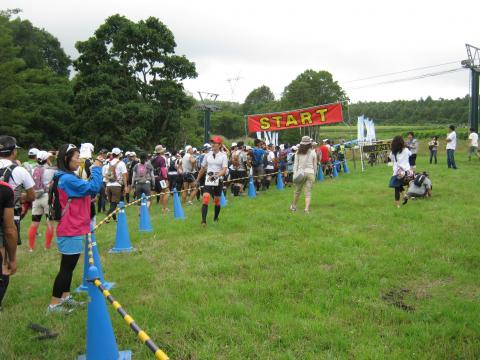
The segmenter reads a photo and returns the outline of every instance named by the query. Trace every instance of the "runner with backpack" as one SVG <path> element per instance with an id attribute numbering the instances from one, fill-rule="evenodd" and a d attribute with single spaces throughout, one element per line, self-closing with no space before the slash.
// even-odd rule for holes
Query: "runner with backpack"
<path id="1" fill-rule="evenodd" d="M 263 141 L 259 139 L 255 139 L 254 142 L 255 147 L 252 150 L 252 174 L 254 178 L 256 189 L 258 191 L 260 190 L 260 186 L 263 181 L 263 177 L 265 173 L 264 164 L 264 160 L 267 153 L 262 147 L 263 145 Z"/>
<path id="2" fill-rule="evenodd" d="M 54 229 L 49 217 L 49 209 L 48 198 L 50 185 L 56 171 L 56 168 L 50 166 L 48 162 L 49 157 L 49 153 L 45 151 L 39 151 L 37 154 L 37 165 L 33 171 L 35 198 L 32 205 L 32 222 L 28 231 L 29 245 L 29 251 L 32 252 L 34 250 L 35 240 L 42 216 L 45 215 L 47 219 L 47 226 L 45 238 L 45 249 L 50 249 L 52 240 L 54 235 Z"/>
<path id="3" fill-rule="evenodd" d="M 146 194 L 145 195 L 150 197 L 151 191 L 154 187 L 155 178 L 153 166 L 147 160 L 147 153 L 140 153 L 140 162 L 136 163 L 132 170 L 132 183 L 135 188 L 135 198 L 141 198 L 142 194 Z M 151 205 L 151 200 L 148 200 L 147 203 L 149 209 Z"/>
<path id="4" fill-rule="evenodd" d="M 82 305 L 77 301 L 69 294 L 73 273 L 83 248 L 84 236 L 91 232 L 91 197 L 95 195 L 100 191 L 102 184 L 102 167 L 104 159 L 100 156 L 96 158 L 91 169 L 91 178 L 87 181 L 79 178 L 75 173 L 80 164 L 78 148 L 72 144 L 65 144 L 60 147 L 57 162 L 58 171 L 55 175 L 49 194 L 49 210 L 51 219 L 58 221 L 57 232 L 57 244 L 61 257 L 60 269 L 54 281 L 51 301 L 47 309 L 47 313 L 68 313 L 73 310 L 67 307 Z"/>
<path id="5" fill-rule="evenodd" d="M 106 194 L 108 199 L 110 203 L 110 207 L 107 216 L 114 212 L 123 195 L 129 192 L 128 185 L 128 175 L 126 166 L 124 162 L 119 158 L 122 152 L 119 148 L 112 148 L 112 158 L 106 167 L 106 177 L 107 181 L 106 188 Z M 113 215 L 113 218 L 116 222 L 116 215 Z M 123 188 L 123 194 L 121 193 Z"/>
<path id="6" fill-rule="evenodd" d="M 159 201 L 162 203 L 163 210 L 163 214 L 169 212 L 168 205 L 168 189 L 169 191 L 167 164 L 165 155 L 166 149 L 161 145 L 156 145 L 155 150 L 156 156 L 152 159 L 151 163 L 153 167 L 154 171 L 155 179 L 155 190 L 157 194 L 161 194 L 157 198 L 157 205 Z"/>
<path id="7" fill-rule="evenodd" d="M 33 178 L 27 170 L 20 166 L 18 164 L 16 160 L 17 154 L 16 138 L 10 136 L 2 135 L 0 138 L 0 180 L 7 183 L 12 186 L 15 194 L 15 205 L 14 209 L 15 217 L 15 221 L 18 231 L 18 238 L 19 244 L 21 244 L 20 231 L 20 221 L 22 217 L 22 204 L 31 203 L 35 198 L 35 193 L 33 188 L 34 184 Z"/>
<path id="8" fill-rule="evenodd" d="M 188 145 L 185 148 L 185 154 L 182 159 L 183 179 L 183 183 L 182 202 L 188 205 L 192 205 L 197 191 L 195 183 L 195 167 L 196 161 L 193 155 L 193 150 L 192 146 Z M 188 199 L 187 203 L 187 196 L 189 191 L 190 193 Z"/>

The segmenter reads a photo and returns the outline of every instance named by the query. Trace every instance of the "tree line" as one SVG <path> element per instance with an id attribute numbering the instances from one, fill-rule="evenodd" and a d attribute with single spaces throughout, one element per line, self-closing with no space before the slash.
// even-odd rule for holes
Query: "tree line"
<path id="1" fill-rule="evenodd" d="M 60 143 L 90 141 L 96 146 L 107 147 L 118 145 L 134 150 L 149 149 L 159 143 L 172 147 L 180 147 L 188 143 L 199 147 L 203 142 L 203 116 L 195 99 L 185 91 L 182 81 L 197 77 L 195 64 L 184 56 L 175 54 L 176 43 L 173 33 L 158 19 L 153 17 L 135 22 L 117 14 L 109 17 L 89 38 L 74 44 L 80 56 L 73 60 L 66 55 L 59 42 L 53 35 L 18 16 L 19 9 L 0 11 L 0 133 L 13 135 L 25 146 L 57 147 Z M 263 85 L 251 91 L 243 103 L 218 102 L 219 111 L 212 114 L 211 131 L 231 139 L 245 136 L 245 115 L 301 108 L 340 101 L 344 103 L 345 114 L 353 121 L 357 115 L 364 114 L 382 124 L 467 123 L 469 98 L 450 100 L 433 100 L 429 97 L 418 101 L 364 102 L 348 105 L 348 96 L 329 72 L 309 69 L 300 74 L 286 86 L 280 98 L 276 99 L 270 87 Z M 299 130 L 285 130 L 281 135 L 283 141 L 297 141 Z"/>

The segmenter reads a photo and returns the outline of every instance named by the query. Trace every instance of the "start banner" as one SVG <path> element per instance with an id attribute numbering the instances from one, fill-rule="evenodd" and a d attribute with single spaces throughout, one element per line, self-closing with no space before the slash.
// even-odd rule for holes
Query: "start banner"
<path id="1" fill-rule="evenodd" d="M 248 128 L 249 132 L 274 131 L 303 127 L 323 125 L 341 122 L 343 121 L 342 108 L 341 103 L 334 103 L 336 104 L 322 105 L 302 109 L 269 114 L 251 115 L 248 116 Z"/>

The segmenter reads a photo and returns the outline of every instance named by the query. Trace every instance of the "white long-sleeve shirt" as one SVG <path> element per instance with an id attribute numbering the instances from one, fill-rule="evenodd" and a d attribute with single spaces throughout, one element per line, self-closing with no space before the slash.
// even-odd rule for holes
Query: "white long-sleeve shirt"
<path id="1" fill-rule="evenodd" d="M 404 148 L 401 152 L 397 153 L 395 157 L 392 152 L 389 156 L 393 163 L 393 175 L 396 175 L 399 169 L 406 171 L 410 170 L 409 157 L 411 154 L 410 150 L 406 148 Z"/>

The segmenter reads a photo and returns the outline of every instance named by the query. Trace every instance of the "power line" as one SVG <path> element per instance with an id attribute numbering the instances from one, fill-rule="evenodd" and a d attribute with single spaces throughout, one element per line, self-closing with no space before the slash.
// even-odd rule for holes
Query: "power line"
<path id="1" fill-rule="evenodd" d="M 402 82 L 411 81 L 425 78 L 439 76 L 464 70 L 466 69 L 464 68 L 454 68 L 456 69 L 452 69 L 436 72 L 423 74 L 411 77 L 403 78 L 392 80 L 375 83 L 360 86 L 351 88 L 345 90 L 349 91 L 359 89 L 377 86 L 397 83 Z"/>
<path id="2" fill-rule="evenodd" d="M 383 77 L 400 74 L 419 70 L 423 70 L 436 67 L 458 63 L 460 63 L 460 60 L 456 60 L 458 61 L 454 61 L 440 64 L 416 68 L 389 73 L 378 75 L 362 78 L 343 82 L 344 84 L 361 81 L 373 79 Z"/>

